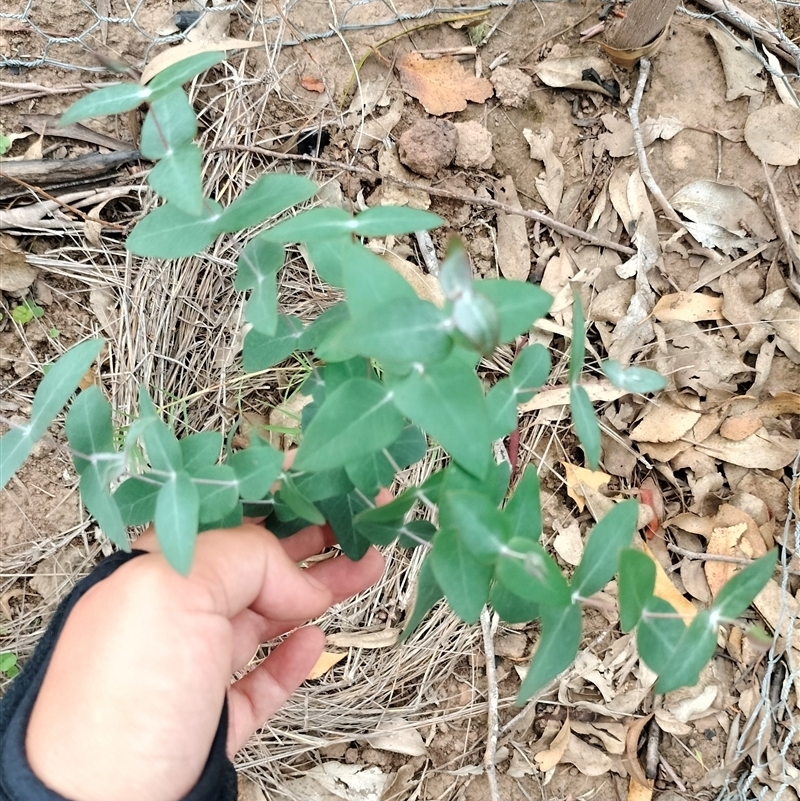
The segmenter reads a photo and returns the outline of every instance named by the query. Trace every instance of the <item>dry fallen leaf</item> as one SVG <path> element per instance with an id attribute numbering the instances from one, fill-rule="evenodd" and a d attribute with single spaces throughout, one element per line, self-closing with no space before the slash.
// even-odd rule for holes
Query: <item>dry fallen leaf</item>
<path id="1" fill-rule="evenodd" d="M 467 101 L 483 104 L 494 92 L 492 85 L 487 79 L 470 76 L 452 56 L 445 56 L 435 59 L 427 59 L 418 52 L 407 52 L 397 62 L 402 88 L 411 96 L 418 99 L 428 113 L 437 116 L 464 110 L 467 106 Z"/>
<path id="2" fill-rule="evenodd" d="M 534 69 L 535 73 L 544 84 L 553 88 L 567 88 L 595 92 L 611 97 L 610 93 L 603 87 L 597 83 L 583 78 L 584 71 L 594 70 L 603 81 L 612 80 L 614 76 L 609 63 L 606 59 L 595 56 L 578 56 L 576 57 L 554 57 L 545 59 L 537 64 Z"/>
<path id="3" fill-rule="evenodd" d="M 0 290 L 8 292 L 15 292 L 26 289 L 33 284 L 37 277 L 37 270 L 28 264 L 25 254 L 19 250 L 15 240 L 7 234 L 0 233 Z"/>
<path id="4" fill-rule="evenodd" d="M 632 125 L 626 119 L 609 114 L 601 115 L 601 120 L 608 131 L 599 135 L 598 139 L 608 151 L 611 158 L 619 158 L 635 154 L 635 148 Z M 669 140 L 685 128 L 684 124 L 675 117 L 661 116 L 656 119 L 648 117 L 640 124 L 644 147 L 648 146 L 658 139 Z"/>
<path id="5" fill-rule="evenodd" d="M 744 129 L 745 141 L 752 152 L 763 161 L 772 165 L 795 166 L 800 160 L 800 108 L 781 104 L 761 108 L 748 116 Z"/>
<path id="6" fill-rule="evenodd" d="M 553 547 L 562 560 L 571 565 L 576 566 L 579 564 L 583 555 L 584 545 L 580 527 L 576 520 L 571 520 L 566 526 L 558 527 L 558 531 L 553 541 Z"/>
<path id="7" fill-rule="evenodd" d="M 551 743 L 549 748 L 536 754 L 533 758 L 540 770 L 544 773 L 556 766 L 561 760 L 567 747 L 571 733 L 569 715 L 557 734 Z"/>
<path id="8" fill-rule="evenodd" d="M 685 436 L 700 419 L 702 415 L 698 412 L 678 406 L 664 398 L 649 406 L 644 418 L 638 423 L 630 433 L 630 438 L 635 441 L 666 443 L 673 442 Z"/>
<path id="9" fill-rule="evenodd" d="M 586 499 L 582 486 L 585 485 L 597 490 L 611 480 L 611 475 L 601 471 L 595 471 L 565 462 L 561 462 L 565 470 L 567 486 L 567 493 L 576 503 L 580 512 L 584 510 Z"/>
<path id="10" fill-rule="evenodd" d="M 570 387 L 564 387 L 546 388 L 542 390 L 529 401 L 519 405 L 518 409 L 521 413 L 565 405 L 569 405 Z M 588 381 L 582 384 L 593 403 L 614 401 L 630 393 L 612 385 L 607 379 L 597 381 Z"/>
<path id="11" fill-rule="evenodd" d="M 653 594 L 669 603 L 683 619 L 688 624 L 696 616 L 697 610 L 694 605 L 683 596 L 677 589 L 669 578 L 659 562 L 645 543 L 641 543 L 642 551 L 651 558 L 656 568 L 656 580 Z"/>
<path id="12" fill-rule="evenodd" d="M 307 677 L 307 680 L 313 680 L 319 678 L 325 674 L 343 659 L 347 656 L 346 652 L 337 653 L 328 651 L 323 651 Z"/>
<path id="13" fill-rule="evenodd" d="M 301 86 L 308 91 L 311 91 L 317 93 L 323 93 L 325 90 L 325 85 L 321 78 L 311 75 L 303 75 L 300 79 Z"/>
<path id="14" fill-rule="evenodd" d="M 731 101 L 742 96 L 752 96 L 763 94 L 766 89 L 766 79 L 762 63 L 756 56 L 750 43 L 742 40 L 729 30 L 712 26 L 707 31 L 715 43 L 723 68 L 727 85 L 726 101 Z"/>
<path id="15" fill-rule="evenodd" d="M 691 182 L 677 191 L 670 200 L 671 205 L 684 216 L 695 223 L 717 226 L 745 241 L 749 237 L 754 237 L 758 240 L 771 240 L 775 238 L 775 232 L 757 202 L 738 187 L 707 180 Z"/>
<path id="16" fill-rule="evenodd" d="M 531 249 L 528 237 L 525 218 L 517 215 L 507 214 L 501 210 L 496 210 L 498 267 L 503 277 L 509 280 L 526 281 L 531 271 Z M 495 182 L 495 198 L 513 209 L 522 209 L 513 180 L 510 175 Z"/>
<path id="17" fill-rule="evenodd" d="M 697 445 L 698 449 L 716 459 L 750 469 L 781 470 L 791 463 L 797 455 L 797 439 L 770 433 L 763 427 L 754 433 L 739 441 L 729 440 L 718 434 L 713 434 Z"/>
<path id="18" fill-rule="evenodd" d="M 208 41 L 185 41 L 178 45 L 163 51 L 154 57 L 144 69 L 140 81 L 143 85 L 147 83 L 158 74 L 174 64 L 201 53 L 227 51 L 264 47 L 264 42 L 225 37 L 218 40 Z"/>
<path id="19" fill-rule="evenodd" d="M 574 765 L 581 773 L 587 776 L 602 776 L 610 772 L 623 773 L 623 768 L 619 761 L 613 759 L 603 750 L 591 745 L 575 735 L 570 733 L 566 748 L 561 758 L 561 762 Z"/>
<path id="20" fill-rule="evenodd" d="M 784 414 L 800 415 L 800 394 L 788 392 L 781 392 L 774 397 L 756 406 L 750 410 L 727 418 L 722 424 L 719 432 L 724 438 L 737 441 L 743 439 L 759 430 L 763 426 L 763 419 L 773 419 Z"/>
<path id="21" fill-rule="evenodd" d="M 381 724 L 375 732 L 366 738 L 366 742 L 373 748 L 414 757 L 426 755 L 427 750 L 420 732 L 405 720 L 400 718 Z"/>
<path id="22" fill-rule="evenodd" d="M 661 297 L 653 310 L 653 315 L 658 321 L 671 320 L 681 320 L 695 322 L 706 320 L 717 320 L 722 318 L 722 298 L 699 293 L 678 292 Z"/>
<path id="23" fill-rule="evenodd" d="M 398 641 L 401 629 L 393 628 L 388 628 L 379 631 L 369 632 L 335 633 L 327 635 L 326 643 L 331 646 L 344 648 L 353 647 L 371 649 L 390 647 Z"/>
<path id="24" fill-rule="evenodd" d="M 623 763 L 626 768 L 632 775 L 632 780 L 636 779 L 642 786 L 646 786 L 650 783 L 645 774 L 638 757 L 638 746 L 639 740 L 644 729 L 653 716 L 652 712 L 646 716 L 626 721 L 625 752 L 625 756 Z"/>
<path id="25" fill-rule="evenodd" d="M 630 780 L 627 801 L 649 801 L 652 799 L 653 787 L 649 785 L 642 785 L 636 778 L 632 776 Z"/>
<path id="26" fill-rule="evenodd" d="M 541 198 L 552 214 L 556 215 L 559 209 L 564 189 L 564 166 L 554 153 L 554 133 L 549 129 L 543 128 L 536 132 L 525 127 L 523 134 L 530 147 L 530 158 L 544 162 L 545 176 L 536 178 L 534 183 Z"/>
<path id="27" fill-rule="evenodd" d="M 713 529 L 706 550 L 709 555 L 731 556 L 735 554 L 741 538 L 747 529 L 747 523 L 740 523 L 735 525 Z M 724 585 L 738 571 L 738 567 L 732 563 L 713 561 L 707 561 L 704 565 L 704 570 L 712 596 L 714 599 Z"/>
<path id="28" fill-rule="evenodd" d="M 412 286 L 418 296 L 424 300 L 428 300 L 439 308 L 444 307 L 445 299 L 440 283 L 434 276 L 424 273 L 419 266 L 403 258 L 394 252 L 383 247 L 375 240 L 371 240 L 368 244 L 369 248 L 377 253 Z"/>

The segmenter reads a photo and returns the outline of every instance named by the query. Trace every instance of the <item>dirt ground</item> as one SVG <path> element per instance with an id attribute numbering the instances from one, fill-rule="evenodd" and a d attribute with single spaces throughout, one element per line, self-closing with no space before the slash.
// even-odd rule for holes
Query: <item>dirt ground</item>
<path id="1" fill-rule="evenodd" d="M 267 41 L 268 46 L 238 51 L 194 89 L 212 194 L 227 200 L 264 169 L 298 169 L 323 185 L 324 202 L 354 209 L 382 202 L 429 207 L 449 224 L 431 235 L 439 258 L 453 232 L 463 237 L 477 275 L 537 281 L 557 298 L 551 316 L 528 337 L 549 347 L 562 372 L 519 416 L 520 465 L 538 463 L 545 499 L 545 543 L 566 570 L 577 562 L 595 510 L 610 498 L 635 496 L 655 514 L 645 540 L 672 587 L 670 601 L 703 607 L 740 562 L 779 544 L 787 562 L 783 591 L 757 603 L 749 619 L 782 636 L 767 659 L 738 626 L 720 634 L 719 650 L 697 687 L 652 700 L 653 678 L 602 603 L 586 615 L 580 660 L 553 687 L 521 712 L 512 704 L 538 636 L 536 626 L 500 626 L 494 635 L 500 729 L 488 730 L 486 658 L 479 630 L 467 630 L 442 609 L 408 644 L 396 649 L 354 641 L 345 660 L 307 687 L 241 755 L 242 797 L 368 801 L 494 801 L 483 765 L 488 741 L 494 741 L 500 799 L 656 799 L 799 798 L 800 774 L 800 637 L 796 634 L 800 568 L 790 504 L 800 421 L 800 169 L 770 154 L 798 144 L 761 111 L 790 103 L 760 63 L 723 68 L 711 21 L 677 13 L 654 61 L 640 109 L 652 178 L 683 217 L 677 227 L 645 186 L 626 121 L 640 71 L 612 67 L 594 40 L 580 42 L 581 32 L 598 22 L 599 2 L 514 3 L 481 17 L 467 11 L 418 16 L 431 5 L 415 0 L 392 4 L 407 19 L 390 25 L 390 3 L 298 3 L 283 13 L 260 1 L 215 15 L 200 41 L 223 35 Z M 291 394 L 301 368 L 289 362 L 269 376 L 246 380 L 240 368 L 241 300 L 229 284 L 241 239 L 225 237 L 204 256 L 170 265 L 133 259 L 124 252 L 124 233 L 153 201 L 143 187 L 148 164 L 135 160 L 86 185 L 37 190 L 2 184 L 3 162 L 112 152 L 113 144 L 41 130 L 41 115 L 57 115 L 91 83 L 115 80 L 112 73 L 64 69 L 97 65 L 93 50 L 140 68 L 174 36 L 173 13 L 191 8 L 145 1 L 129 24 L 103 23 L 78 0 L 32 4 L 27 18 L 0 17 L 0 58 L 15 61 L 46 59 L 49 65 L 0 70 L 0 133 L 14 139 L 0 166 L 0 258 L 9 265 L 22 251 L 36 274 L 0 295 L 0 425 L 3 430 L 26 416 L 42 365 L 94 331 L 110 340 L 97 380 L 124 418 L 142 381 L 166 404 L 181 400 L 186 429 L 229 428 L 240 413 L 260 421 Z M 0 648 L 26 660 L 57 599 L 109 549 L 81 504 L 59 420 L 0 497 Z M 590 372 L 603 425 L 604 473 L 580 473 L 584 462 L 557 393 L 563 382 L 574 287 L 589 313 Z M 419 560 L 391 549 L 387 579 L 377 590 L 322 621 L 327 632 L 375 633 L 403 624 Z M 608 356 L 660 370 L 671 382 L 656 402 L 608 391 L 596 364 Z M 283 308 L 309 320 L 334 299 L 293 253 L 280 283 Z M 424 81 L 421 99 L 410 96 L 402 58 L 413 51 L 457 56 L 462 78 Z M 788 39 L 799 45 L 800 9 L 763 0 L 742 0 L 738 7 L 775 25 L 775 9 Z M 140 119 L 133 115 L 87 122 L 87 128 L 133 149 Z M 415 238 L 379 242 L 390 258 L 421 276 L 425 259 Z M 466 78 L 485 80 L 490 96 L 456 110 L 432 113 L 435 103 L 459 93 Z M 331 137 L 317 160 L 297 161 L 297 132 L 325 129 Z M 430 122 L 459 134 L 454 154 L 440 138 L 413 143 L 414 126 Z M 576 82 L 601 59 L 600 78 L 618 81 L 619 101 Z M 508 374 L 514 351 L 504 348 L 482 364 L 487 382 Z M 26 300 L 44 312 L 24 325 L 10 316 Z M 549 216 L 569 229 L 510 214 L 518 207 Z M 128 18 L 128 5 L 104 0 L 107 18 Z M 797 75 L 784 60 L 786 90 L 800 91 Z M 353 100 L 353 64 L 366 57 L 357 74 L 363 104 Z M 737 778 L 747 776 L 752 788 L 737 795 Z M 16 0 L 9 13 L 24 16 L 26 4 Z M 316 31 L 328 37 L 290 43 Z M 469 34 L 489 38 L 474 49 Z M 440 160 L 423 175 L 422 160 Z M 44 206 L 55 195 L 69 205 Z"/>

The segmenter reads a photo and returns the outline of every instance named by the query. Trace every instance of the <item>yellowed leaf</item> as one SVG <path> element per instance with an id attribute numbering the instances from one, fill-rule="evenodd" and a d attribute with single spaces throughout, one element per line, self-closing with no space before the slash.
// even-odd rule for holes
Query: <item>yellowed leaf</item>
<path id="1" fill-rule="evenodd" d="M 699 293 L 679 292 L 672 294 L 666 295 L 661 298 L 653 309 L 653 315 L 658 321 L 677 320 L 693 322 L 722 319 L 722 298 Z"/>
<path id="2" fill-rule="evenodd" d="M 733 556 L 742 536 L 747 531 L 747 524 L 743 522 L 735 525 L 713 529 L 706 550 L 709 555 Z M 712 561 L 707 561 L 704 565 L 704 570 L 712 596 L 715 598 L 721 588 L 737 571 L 737 566 L 731 563 Z"/>
<path id="3" fill-rule="evenodd" d="M 534 756 L 537 765 L 542 772 L 546 772 L 556 766 L 562 758 L 569 742 L 571 731 L 569 717 L 568 715 L 563 725 L 548 749 L 539 753 Z"/>
<path id="4" fill-rule="evenodd" d="M 325 674 L 348 655 L 345 652 L 337 653 L 324 650 L 307 677 L 308 680 L 313 680 L 319 678 Z"/>
<path id="5" fill-rule="evenodd" d="M 642 785 L 635 777 L 631 776 L 627 798 L 627 801 L 649 801 L 652 799 L 653 787 L 649 785 Z"/>
<path id="6" fill-rule="evenodd" d="M 422 54 L 415 52 L 407 52 L 397 62 L 402 87 L 407 94 L 419 100 L 428 113 L 437 116 L 464 110 L 467 106 L 467 101 L 482 103 L 492 96 L 494 89 L 487 79 L 470 76 L 452 56 L 445 56 L 435 59 L 426 59 Z"/>
<path id="7" fill-rule="evenodd" d="M 697 608 L 679 592 L 647 545 L 642 542 L 641 546 L 644 553 L 651 558 L 656 568 L 656 579 L 654 591 L 654 595 L 668 602 L 684 620 L 687 624 L 697 615 Z"/>
<path id="8" fill-rule="evenodd" d="M 575 502 L 581 512 L 585 509 L 586 495 L 582 488 L 584 485 L 596 490 L 610 481 L 612 477 L 601 471 L 594 471 L 566 462 L 561 462 L 565 470 L 567 485 L 567 493 Z"/>

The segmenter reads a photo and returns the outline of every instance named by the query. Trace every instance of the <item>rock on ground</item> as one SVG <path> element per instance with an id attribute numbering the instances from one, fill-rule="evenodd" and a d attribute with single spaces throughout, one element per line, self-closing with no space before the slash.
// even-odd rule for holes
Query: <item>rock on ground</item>
<path id="1" fill-rule="evenodd" d="M 506 107 L 520 108 L 525 105 L 530 96 L 533 82 L 531 77 L 520 70 L 515 68 L 509 68 L 500 66 L 494 70 L 491 77 L 491 81 L 495 89 L 496 96 L 502 105 Z"/>
<path id="2" fill-rule="evenodd" d="M 492 154 L 492 134 L 478 122 L 469 121 L 461 123 L 455 123 L 458 139 L 455 156 L 456 165 L 463 168 L 481 168 L 486 169 L 494 163 L 494 158 Z"/>
<path id="3" fill-rule="evenodd" d="M 445 120 L 436 120 L 424 119 L 417 122 L 401 135 L 398 145 L 399 160 L 411 170 L 426 177 L 432 177 L 442 169 L 450 165 L 455 155 L 458 141 L 458 133 L 454 124 Z"/>

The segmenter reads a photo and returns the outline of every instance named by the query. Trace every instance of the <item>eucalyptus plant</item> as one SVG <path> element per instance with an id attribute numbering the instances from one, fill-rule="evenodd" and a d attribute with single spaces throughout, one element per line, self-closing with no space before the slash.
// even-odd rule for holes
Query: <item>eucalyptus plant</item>
<path id="1" fill-rule="evenodd" d="M 421 298 L 398 273 L 363 244 L 364 238 L 400 235 L 442 225 L 437 215 L 404 207 L 377 206 L 352 215 L 342 209 L 319 207 L 298 212 L 252 237 L 239 255 L 234 287 L 247 294 L 243 365 L 246 372 L 265 370 L 302 351 L 311 367 L 301 391 L 312 399 L 302 410 L 300 443 L 291 468 L 284 467 L 284 454 L 256 435 L 245 449 L 234 451 L 218 431 L 197 433 L 178 439 L 142 386 L 138 417 L 129 424 L 118 449 L 111 408 L 98 385 L 81 391 L 70 405 L 65 427 L 85 505 L 114 545 L 129 550 L 127 527 L 153 523 L 163 554 L 177 571 L 188 573 L 199 532 L 239 524 L 245 516 L 266 517 L 265 526 L 282 538 L 310 524 L 329 523 L 343 552 L 357 561 L 371 544 L 425 548 L 414 607 L 405 625 L 404 640 L 442 598 L 464 622 L 474 623 L 487 603 L 508 623 L 540 621 L 540 641 L 518 695 L 522 703 L 573 663 L 582 637 L 582 604 L 617 575 L 622 630 L 636 630 L 640 656 L 659 676 L 655 689 L 659 694 L 696 681 L 715 650 L 719 625 L 734 621 L 747 607 L 775 569 L 774 551 L 745 568 L 687 625 L 669 603 L 655 595 L 655 565 L 633 545 L 638 506 L 635 500 L 620 501 L 589 531 L 582 560 L 570 577 L 540 543 L 543 528 L 536 467 L 528 465 L 512 490 L 510 464 L 493 459 L 493 444 L 516 429 L 518 404 L 528 401 L 549 379 L 551 354 L 538 343 L 518 349 L 509 375 L 486 390 L 478 374 L 479 361 L 502 344 L 512 343 L 548 312 L 552 298 L 534 283 L 473 279 L 468 255 L 454 239 L 441 266 L 442 306 Z M 300 175 L 262 175 L 226 208 L 204 193 L 195 112 L 181 85 L 222 60 L 219 54 L 200 54 L 168 68 L 145 85 L 124 82 L 90 93 L 65 112 L 62 123 L 149 106 L 141 131 L 141 154 L 155 163 L 147 182 L 164 201 L 140 220 L 125 243 L 132 254 L 167 259 L 198 254 L 222 234 L 249 229 L 314 196 L 317 186 Z M 48 370 L 35 395 L 30 422 L 3 435 L 0 477 L 4 485 L 66 403 L 103 344 L 91 339 L 72 348 Z M 301 243 L 320 278 L 345 296 L 309 324 L 278 309 L 277 286 L 287 247 Z M 596 469 L 601 457 L 599 425 L 581 379 L 585 355 L 584 318 L 576 297 L 569 363 L 570 408 L 587 463 Z M 423 458 L 432 440 L 450 456 L 447 466 L 380 507 L 372 499 L 402 470 Z M 628 391 L 649 392 L 664 388 L 664 379 L 653 371 L 606 362 L 601 366 L 609 380 Z"/>

